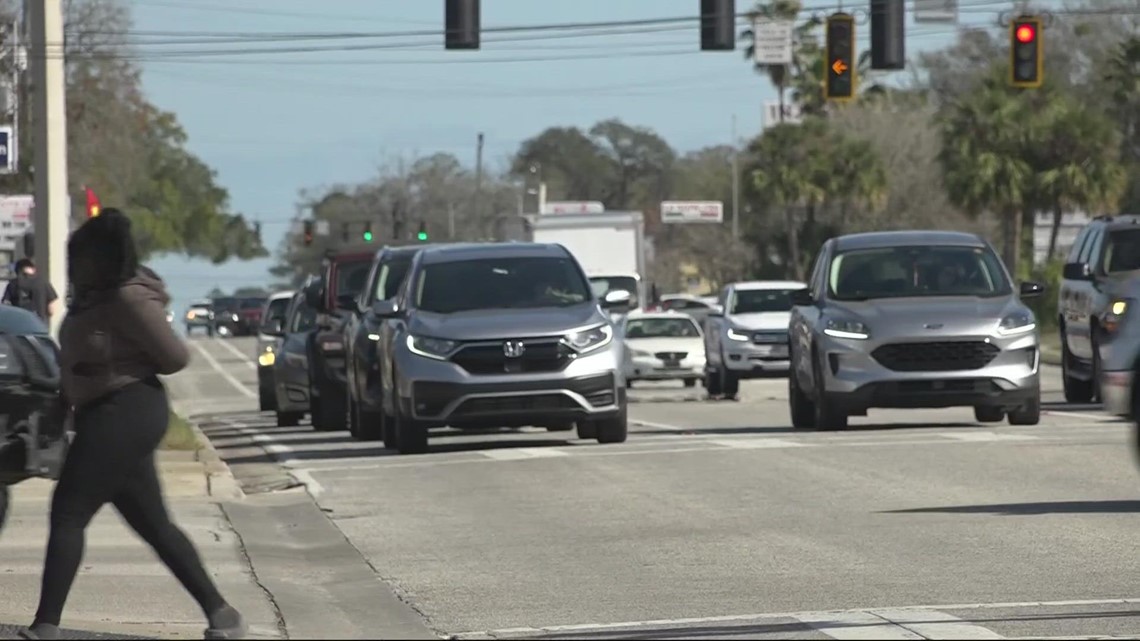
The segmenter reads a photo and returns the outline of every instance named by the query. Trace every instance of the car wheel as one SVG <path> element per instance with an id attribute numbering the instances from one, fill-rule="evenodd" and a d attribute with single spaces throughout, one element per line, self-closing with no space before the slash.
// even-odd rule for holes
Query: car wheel
<path id="1" fill-rule="evenodd" d="M 624 405 L 616 416 L 611 417 L 594 421 L 595 427 L 596 440 L 600 443 L 605 444 L 621 443 L 626 441 L 628 436 L 628 422 L 626 409 Z"/>
<path id="2" fill-rule="evenodd" d="M 706 391 L 709 396 L 712 397 L 720 396 L 722 392 L 721 377 L 719 370 L 706 370 L 705 385 Z"/>
<path id="3" fill-rule="evenodd" d="M 595 422 L 587 420 L 581 420 L 576 423 L 577 434 L 579 439 L 588 440 L 592 440 L 597 438 L 597 431 Z"/>
<path id="4" fill-rule="evenodd" d="M 723 397 L 727 400 L 738 400 L 739 392 L 740 379 L 733 373 L 726 370 L 722 370 L 722 391 Z"/>
<path id="5" fill-rule="evenodd" d="M 10 500 L 10 490 L 8 485 L 0 484 L 0 530 L 2 530 L 5 524 Z"/>
<path id="6" fill-rule="evenodd" d="M 259 386 L 259 407 L 260 411 L 265 412 L 275 411 L 276 407 L 276 401 L 275 396 L 272 390 Z"/>
<path id="7" fill-rule="evenodd" d="M 1041 410 L 1040 397 L 1039 395 L 1020 407 L 1008 413 L 1008 420 L 1011 425 L 1030 426 L 1039 424 Z"/>
<path id="8" fill-rule="evenodd" d="M 692 388 L 697 385 L 698 379 L 694 378 L 685 378 L 684 381 L 684 386 L 687 388 Z"/>
<path id="9" fill-rule="evenodd" d="M 1089 403 L 1093 397 L 1093 386 L 1092 381 L 1081 380 L 1070 375 L 1071 363 L 1073 356 L 1069 350 L 1062 330 L 1061 338 L 1062 356 L 1061 360 L 1063 391 L 1065 400 L 1070 403 Z"/>
<path id="10" fill-rule="evenodd" d="M 428 451 L 429 432 L 426 425 L 404 416 L 398 405 L 393 416 L 393 428 L 397 441 L 397 451 L 401 454 L 422 454 Z"/>
<path id="11" fill-rule="evenodd" d="M 345 418 L 349 433 L 355 439 L 359 439 L 359 424 L 355 402 L 349 394 L 346 400 L 346 418 Z"/>
<path id="12" fill-rule="evenodd" d="M 276 423 L 277 427 L 293 427 L 298 425 L 302 416 L 300 413 L 292 412 L 286 412 L 276 411 Z"/>
<path id="13" fill-rule="evenodd" d="M 790 415 L 793 427 L 797 429 L 806 429 L 814 426 L 814 407 L 810 399 L 804 392 L 800 386 L 796 372 L 791 370 L 788 377 L 788 394 Z"/>
<path id="14" fill-rule="evenodd" d="M 365 441 L 380 441 L 384 440 L 385 432 L 385 418 L 382 412 L 372 412 L 361 409 L 359 403 L 355 403 L 356 408 L 357 432 L 359 439 Z"/>
<path id="15" fill-rule="evenodd" d="M 813 363 L 814 394 L 813 403 L 815 428 L 823 430 L 845 430 L 848 426 L 848 415 L 828 399 L 820 369 L 817 364 Z"/>
<path id="16" fill-rule="evenodd" d="M 974 411 L 975 421 L 981 423 L 996 423 L 1002 421 L 1005 417 L 1005 411 L 1001 407 L 983 406 L 975 406 Z"/>
<path id="17" fill-rule="evenodd" d="M 313 407 L 311 412 L 315 429 L 319 431 L 335 431 L 345 429 L 346 410 L 337 399 L 337 395 L 326 386 L 321 395 L 313 395 Z"/>
<path id="18" fill-rule="evenodd" d="M 1090 402 L 1101 402 L 1101 360 L 1099 346 L 1099 342 L 1096 337 L 1097 330 L 1095 327 L 1091 332 L 1091 343 L 1093 355 L 1090 382 L 1089 380 L 1090 394 Z"/>

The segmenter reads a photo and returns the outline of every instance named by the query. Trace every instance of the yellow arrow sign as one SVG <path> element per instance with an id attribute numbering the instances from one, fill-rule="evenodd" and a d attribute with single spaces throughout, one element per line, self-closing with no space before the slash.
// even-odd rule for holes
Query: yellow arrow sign
<path id="1" fill-rule="evenodd" d="M 841 60 L 836 60 L 831 67 L 834 72 L 838 75 L 842 75 L 848 69 L 848 65 Z"/>

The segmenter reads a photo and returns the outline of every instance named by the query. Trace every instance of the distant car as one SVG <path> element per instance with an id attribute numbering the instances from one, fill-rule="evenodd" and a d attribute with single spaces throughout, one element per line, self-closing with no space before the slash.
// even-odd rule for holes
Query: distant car
<path id="1" fill-rule="evenodd" d="M 642 287 L 642 281 L 640 275 L 633 273 L 627 274 L 610 274 L 592 275 L 588 277 L 591 288 L 595 296 L 600 300 L 604 299 L 607 294 L 614 291 L 624 291 L 629 293 L 629 301 L 627 305 L 611 308 L 610 313 L 612 318 L 616 321 L 626 314 L 641 307 L 643 303 L 641 291 Z"/>
<path id="2" fill-rule="evenodd" d="M 35 314 L 13 306 L 0 305 L 0 528 L 5 523 L 8 507 L 10 486 L 34 477 L 57 478 L 67 449 L 66 410 L 60 396 L 59 351 L 46 326 Z"/>
<path id="3" fill-rule="evenodd" d="M 240 299 L 233 297 L 220 297 L 212 299 L 213 321 L 214 334 L 221 337 L 233 337 L 239 334 L 241 324 L 240 309 Z"/>
<path id="4" fill-rule="evenodd" d="M 739 394 L 739 381 L 787 371 L 789 366 L 788 325 L 792 308 L 791 293 L 804 287 L 803 283 L 795 281 L 750 281 L 730 284 L 723 289 L 720 300 L 720 306 L 709 313 L 705 331 L 707 366 L 705 385 L 710 395 L 734 398 Z"/>
<path id="5" fill-rule="evenodd" d="M 276 398 L 273 373 L 276 353 L 280 345 L 280 337 L 284 331 L 289 304 L 296 294 L 295 292 L 288 291 L 272 294 L 266 302 L 261 317 L 263 321 L 258 329 L 256 351 L 260 411 L 274 411 L 276 407 Z"/>
<path id="6" fill-rule="evenodd" d="M 308 352 L 307 345 L 311 334 L 317 330 L 316 319 L 318 312 L 308 304 L 304 292 L 298 292 L 291 300 L 285 318 L 285 323 L 279 334 L 281 344 L 275 355 L 273 366 L 273 381 L 275 393 L 276 424 L 280 427 L 296 426 L 311 409 Z M 314 424 L 315 428 L 320 429 L 319 425 Z"/>
<path id="7" fill-rule="evenodd" d="M 626 382 L 630 387 L 634 381 L 647 380 L 683 380 L 685 387 L 694 387 L 704 377 L 706 364 L 703 334 L 695 319 L 676 311 L 658 312 L 635 312 L 630 313 L 624 320 L 621 334 L 624 338 L 627 357 L 626 364 Z"/>
<path id="8" fill-rule="evenodd" d="M 668 294 L 660 297 L 660 301 L 655 311 L 675 311 L 690 316 L 700 325 L 704 327 L 709 316 L 716 308 L 715 297 L 710 301 L 697 296 L 685 294 Z"/>
<path id="9" fill-rule="evenodd" d="M 262 311 L 267 301 L 267 297 L 246 297 L 239 299 L 238 306 L 238 318 L 236 330 L 236 336 L 250 336 L 256 334 L 261 324 Z"/>
<path id="10" fill-rule="evenodd" d="M 213 304 L 210 299 L 200 299 L 191 302 L 185 314 L 185 328 L 187 336 L 192 335 L 194 330 L 198 329 L 202 330 L 209 336 L 214 336 L 214 326 L 213 321 L 214 317 Z"/>
<path id="11" fill-rule="evenodd" d="M 608 317 L 608 309 L 628 308 L 630 292 L 613 291 L 598 299 L 574 257 L 562 245 L 522 243 L 482 243 L 439 246 L 419 251 L 397 296 L 373 309 L 382 322 L 378 331 L 382 432 L 401 454 L 426 452 L 430 428 L 448 426 L 463 429 L 536 425 L 556 432 L 577 428 L 579 437 L 606 443 L 624 442 L 627 437 L 627 406 L 623 367 L 623 348 Z"/>
<path id="12" fill-rule="evenodd" d="M 1040 295 L 1044 289 L 1037 283 L 1014 285 L 1007 269 L 989 244 L 974 234 L 937 231 L 902 231 L 855 234 L 827 240 L 819 253 L 808 288 L 795 293 L 790 329 L 791 365 L 788 396 L 792 423 L 795 428 L 845 429 L 850 416 L 865 415 L 869 408 L 918 408 L 973 407 L 976 421 L 990 424 L 1007 418 L 1013 425 L 1036 425 L 1041 411 L 1039 332 L 1036 319 L 1022 299 Z"/>

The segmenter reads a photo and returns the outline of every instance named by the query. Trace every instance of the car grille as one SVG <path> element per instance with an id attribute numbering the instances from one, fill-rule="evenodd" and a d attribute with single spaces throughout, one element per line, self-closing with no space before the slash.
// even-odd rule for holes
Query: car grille
<path id="1" fill-rule="evenodd" d="M 568 397 L 559 393 L 552 394 L 528 395 L 506 397 L 490 397 L 469 399 L 461 404 L 454 412 L 453 417 L 476 417 L 482 415 L 494 415 L 514 412 L 543 411 L 569 409 L 579 409 L 578 404 Z"/>
<path id="2" fill-rule="evenodd" d="M 752 342 L 755 344 L 788 344 L 788 335 L 786 331 L 764 331 L 752 333 Z"/>
<path id="3" fill-rule="evenodd" d="M 664 362 L 678 362 L 687 357 L 688 353 L 686 352 L 659 352 L 654 355 Z"/>
<path id="4" fill-rule="evenodd" d="M 573 349 L 556 339 L 520 340 L 525 349 L 520 356 L 512 358 L 506 356 L 504 352 L 504 342 L 481 343 L 464 346 L 451 357 L 452 361 L 470 373 L 478 375 L 555 372 L 564 369 L 575 357 Z"/>
<path id="5" fill-rule="evenodd" d="M 449 383 L 425 381 L 418 381 L 413 384 L 413 400 L 416 413 L 421 416 L 437 416 L 443 413 L 448 405 L 463 396 L 471 394 L 495 394 L 496 396 L 471 399 L 457 409 L 456 413 L 468 414 L 475 412 L 491 411 L 486 404 L 469 405 L 475 400 L 509 404 L 500 407 L 504 411 L 510 410 L 512 399 L 522 399 L 513 409 L 522 410 L 528 409 L 526 403 L 538 403 L 547 405 L 530 406 L 529 409 L 547 409 L 578 408 L 577 403 L 559 391 L 565 389 L 582 395 L 592 407 L 603 407 L 615 404 L 615 380 L 611 373 L 553 381 L 519 381 L 507 383 Z M 551 400 L 553 396 L 561 397 L 558 401 Z"/>
<path id="6" fill-rule="evenodd" d="M 885 367 L 892 370 L 905 372 L 954 371 L 976 370 L 985 366 L 996 357 L 1000 349 L 993 344 L 983 341 L 943 341 L 934 342 L 898 343 L 883 345 L 872 352 L 872 356 Z"/>

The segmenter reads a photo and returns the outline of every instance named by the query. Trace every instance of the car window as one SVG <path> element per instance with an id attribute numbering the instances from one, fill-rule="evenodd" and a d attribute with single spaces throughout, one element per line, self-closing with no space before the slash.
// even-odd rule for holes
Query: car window
<path id="1" fill-rule="evenodd" d="M 1068 256 L 1066 262 L 1070 263 L 1079 262 L 1079 258 L 1082 252 L 1085 243 L 1090 233 L 1091 228 L 1087 226 L 1078 233 L 1078 234 L 1071 248 Z"/>
<path id="2" fill-rule="evenodd" d="M 280 319 L 284 320 L 284 316 L 288 308 L 290 301 L 287 297 L 270 300 L 264 313 L 266 323 L 276 319 Z"/>
<path id="3" fill-rule="evenodd" d="M 290 320 L 288 333 L 297 333 L 309 331 L 316 327 L 317 310 L 301 301 L 293 311 L 293 316 Z"/>
<path id="4" fill-rule="evenodd" d="M 998 296 L 1010 294 L 1012 290 L 997 256 L 988 248 L 953 246 L 906 246 L 841 252 L 832 259 L 828 275 L 828 286 L 831 297 L 840 300 L 862 300 L 874 298 L 936 296 Z"/>
<path id="5" fill-rule="evenodd" d="M 387 300 L 396 296 L 403 281 L 406 277 L 411 264 L 411 257 L 400 257 L 386 262 L 381 265 L 376 281 L 376 289 L 374 293 L 374 300 Z"/>
<path id="6" fill-rule="evenodd" d="M 1126 229 L 1109 232 L 1103 261 L 1105 272 L 1110 274 L 1136 270 L 1140 270 L 1140 229 Z"/>
<path id="7" fill-rule="evenodd" d="M 595 296 L 600 299 L 611 291 L 622 290 L 627 291 L 631 294 L 630 307 L 635 308 L 640 306 L 638 294 L 638 283 L 636 278 L 630 277 L 589 277 L 590 286 Z"/>
<path id="8" fill-rule="evenodd" d="M 576 305 L 591 300 L 590 291 L 573 260 L 562 257 L 504 257 L 496 258 L 464 260 L 426 265 L 418 280 L 414 297 L 415 307 L 425 311 L 439 313 L 450 313 L 488 309 L 552 307 Z"/>
<path id="9" fill-rule="evenodd" d="M 1096 227 L 1093 227 L 1084 242 L 1080 251 L 1077 262 L 1086 263 L 1091 263 L 1090 259 L 1093 254 L 1093 248 L 1100 235 L 1100 228 Z"/>
<path id="10" fill-rule="evenodd" d="M 695 338 L 700 336 L 700 332 L 696 324 L 691 319 L 687 318 L 649 318 L 628 320 L 625 329 L 625 337 L 629 339 L 646 338 Z"/>
<path id="11" fill-rule="evenodd" d="M 335 293 L 337 297 L 349 295 L 356 297 L 365 289 L 371 265 L 371 261 L 356 261 L 339 263 L 336 268 L 336 286 Z"/>
<path id="12" fill-rule="evenodd" d="M 737 314 L 773 312 L 786 312 L 791 311 L 792 305 L 790 294 L 793 290 L 787 289 L 760 289 L 756 290 L 736 290 L 732 298 L 728 314 Z"/>

